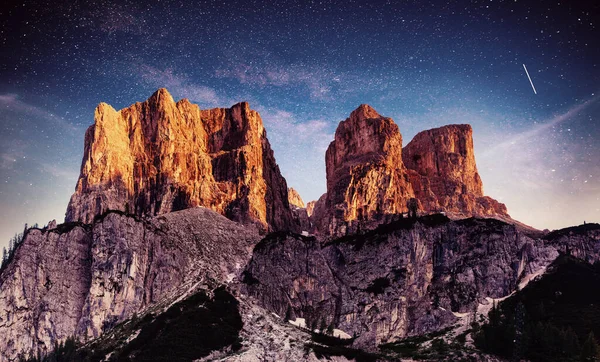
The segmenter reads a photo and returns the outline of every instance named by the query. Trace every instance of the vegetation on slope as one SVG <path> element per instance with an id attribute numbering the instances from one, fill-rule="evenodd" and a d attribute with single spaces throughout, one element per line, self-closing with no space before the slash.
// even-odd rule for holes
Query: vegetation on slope
<path id="1" fill-rule="evenodd" d="M 105 337 L 79 348 L 73 340 L 57 346 L 53 352 L 47 356 L 34 358 L 27 360 L 33 362 L 64 362 L 105 360 L 110 361 L 190 361 L 207 356 L 212 352 L 228 348 L 234 351 L 241 347 L 239 333 L 243 325 L 238 309 L 238 302 L 223 286 L 214 290 L 212 299 L 207 293 L 202 291 L 174 304 L 164 312 L 157 315 L 149 314 L 140 319 L 135 317 L 117 326 Z"/>
<path id="2" fill-rule="evenodd" d="M 547 274 L 540 279 L 532 282 L 524 289 L 495 306 L 490 313 L 488 322 L 479 329 L 474 338 L 476 346 L 486 352 L 514 360 L 527 359 L 533 361 L 595 361 L 600 360 L 599 348 L 595 336 L 600 336 L 600 264 L 592 265 L 570 256 L 562 255 L 550 267 Z"/>

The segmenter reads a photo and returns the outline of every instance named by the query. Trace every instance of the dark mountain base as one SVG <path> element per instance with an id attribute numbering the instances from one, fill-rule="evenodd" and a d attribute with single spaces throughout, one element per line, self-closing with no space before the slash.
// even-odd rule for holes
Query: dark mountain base
<path id="1" fill-rule="evenodd" d="M 78 349 L 76 344 L 71 341 L 62 346 L 58 346 L 54 352 L 44 358 L 27 360 L 33 362 L 41 361 L 50 362 L 100 361 L 190 361 L 204 357 L 215 351 L 221 350 L 227 347 L 234 351 L 240 348 L 239 333 L 242 327 L 242 320 L 238 310 L 238 302 L 224 287 L 215 289 L 212 297 L 201 291 L 171 306 L 164 312 L 158 315 L 148 314 L 141 320 L 135 317 L 115 327 L 110 334 Z"/>
<path id="2" fill-rule="evenodd" d="M 547 273 L 539 280 L 532 282 L 525 288 L 502 302 L 489 313 L 489 320 L 475 335 L 475 344 L 483 350 L 507 358 L 523 358 L 533 361 L 595 361 L 600 358 L 598 346 L 594 335 L 600 336 L 600 267 L 598 263 L 593 265 L 568 255 L 561 255 L 550 266 Z"/>

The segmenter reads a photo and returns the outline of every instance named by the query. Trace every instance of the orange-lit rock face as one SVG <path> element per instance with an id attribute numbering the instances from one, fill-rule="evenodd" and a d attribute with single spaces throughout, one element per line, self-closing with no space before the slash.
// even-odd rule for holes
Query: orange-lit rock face
<path id="1" fill-rule="evenodd" d="M 316 201 L 311 201 L 306 204 L 306 210 L 309 217 L 312 215 L 315 207 Z"/>
<path id="2" fill-rule="evenodd" d="M 67 209 L 66 220 L 89 223 L 96 216 L 107 210 L 120 210 L 139 215 L 154 215 L 197 206 L 210 208 L 234 220 L 244 222 L 257 222 L 272 230 L 288 229 L 291 219 L 287 197 L 287 186 L 276 163 L 259 114 L 249 108 L 248 103 L 238 103 L 229 109 L 221 108 L 204 110 L 184 99 L 176 103 L 166 89 L 160 89 L 147 100 L 118 111 L 103 103 L 98 106 L 95 113 L 95 123 L 86 132 L 84 154 L 79 181 Z"/>
<path id="3" fill-rule="evenodd" d="M 508 217 L 505 206 L 493 199 L 484 196 L 482 182 L 477 171 L 473 146 L 472 129 L 470 125 L 450 125 L 421 132 L 403 149 L 403 160 L 405 165 L 409 170 L 409 176 L 416 196 L 420 202 L 422 209 L 426 212 L 444 211 L 459 216 L 497 216 Z"/>
<path id="4" fill-rule="evenodd" d="M 295 206 L 299 208 L 305 208 L 305 205 L 299 193 L 293 188 L 288 188 L 288 198 L 289 204 Z"/>
<path id="5" fill-rule="evenodd" d="M 397 126 L 391 118 L 383 117 L 368 105 L 361 105 L 344 121 L 339 124 L 335 136 L 326 153 L 327 181 L 327 194 L 310 210 L 311 221 L 319 231 L 326 234 L 341 235 L 363 227 L 370 228 L 382 222 L 387 222 L 406 210 L 407 201 L 414 197 L 418 200 L 419 210 L 424 213 L 445 212 L 451 217 L 456 218 L 475 216 L 509 218 L 505 206 L 493 199 L 483 195 L 482 182 L 477 171 L 473 147 L 472 128 L 468 125 L 451 125 L 419 133 L 406 147 L 402 149 L 402 137 Z"/>
<path id="6" fill-rule="evenodd" d="M 347 225 L 375 219 L 382 215 L 402 213 L 406 208 L 406 201 L 414 196 L 402 159 L 402 138 L 398 128 L 391 118 L 383 117 L 368 105 L 361 105 L 344 121 L 340 123 L 336 131 L 334 140 L 330 145 L 326 153 L 327 191 L 326 207 L 329 213 L 329 234 L 345 234 Z"/>

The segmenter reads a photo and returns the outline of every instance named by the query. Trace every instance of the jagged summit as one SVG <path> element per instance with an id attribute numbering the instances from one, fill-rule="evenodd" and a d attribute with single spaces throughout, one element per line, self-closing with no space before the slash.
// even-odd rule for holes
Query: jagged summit
<path id="1" fill-rule="evenodd" d="M 206 206 L 236 221 L 260 224 L 268 230 L 291 229 L 291 215 L 287 198 L 287 186 L 273 155 L 260 115 L 245 102 L 238 103 L 230 108 L 218 108 L 203 110 L 186 100 L 176 102 L 165 88 L 160 88 L 147 100 L 117 111 L 107 103 L 101 103 L 95 110 L 95 122 L 86 132 L 84 153 L 79 180 L 67 210 L 66 221 L 92 222 L 95 216 L 107 210 L 119 210 L 138 215 L 155 215 L 197 206 Z"/>
<path id="2" fill-rule="evenodd" d="M 314 204 L 314 213 L 311 219 L 320 231 L 326 234 L 341 235 L 378 224 L 407 211 L 407 202 L 415 197 L 422 213 L 445 212 L 456 218 L 475 216 L 496 217 L 506 220 L 510 219 L 504 205 L 491 198 L 484 196 L 482 183 L 476 168 L 471 125 L 450 125 L 418 133 L 406 147 L 402 148 L 402 136 L 398 127 L 391 118 L 382 116 L 369 105 L 363 104 L 351 113 L 349 118 L 339 123 L 335 136 L 326 153 L 327 193 L 322 202 Z"/>
<path id="3" fill-rule="evenodd" d="M 299 208 L 305 208 L 305 205 L 303 200 L 298 192 L 293 188 L 288 188 L 288 199 L 290 204 Z"/>
<path id="4" fill-rule="evenodd" d="M 391 118 L 383 117 L 368 105 L 361 105 L 345 120 L 339 123 L 334 140 L 329 146 L 326 153 L 327 194 L 324 207 L 315 207 L 315 224 L 325 224 L 325 233 L 338 234 L 345 234 L 361 223 L 377 219 L 382 215 L 403 213 L 406 201 L 414 195 L 412 188 L 405 176 L 406 170 L 402 162 L 402 137 L 398 127 Z M 322 216 L 318 210 L 325 212 Z"/>
<path id="5" fill-rule="evenodd" d="M 361 104 L 360 106 L 353 111 L 352 111 L 350 115 L 350 119 L 360 120 L 367 119 L 381 118 L 381 115 L 373 108 L 370 105 L 366 104 Z"/>
<path id="6" fill-rule="evenodd" d="M 158 103 L 162 102 L 166 102 L 175 103 L 175 102 L 172 96 L 168 91 L 166 88 L 159 88 L 158 90 L 153 93 L 149 99 L 151 101 Z"/>
<path id="7" fill-rule="evenodd" d="M 410 171 L 409 176 L 414 189 L 416 198 L 420 201 L 423 210 L 429 212 L 442 211 L 459 216 L 497 217 L 503 219 L 510 219 L 505 206 L 492 198 L 484 196 L 483 184 L 477 170 L 473 141 L 473 131 L 471 126 L 467 124 L 458 125 L 454 124 L 420 132 L 403 149 L 403 162 Z"/>

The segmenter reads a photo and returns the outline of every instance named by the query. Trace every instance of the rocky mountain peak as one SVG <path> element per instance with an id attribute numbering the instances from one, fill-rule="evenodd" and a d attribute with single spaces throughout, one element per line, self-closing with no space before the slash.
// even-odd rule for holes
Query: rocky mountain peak
<path id="1" fill-rule="evenodd" d="M 403 162 L 409 170 L 409 175 L 416 197 L 420 201 L 422 209 L 427 212 L 444 211 L 458 217 L 471 216 L 493 216 L 505 219 L 508 215 L 505 206 L 493 199 L 484 196 L 482 182 L 477 170 L 473 141 L 473 128 L 467 124 L 454 124 L 420 132 L 413 139 L 403 150 Z"/>
<path id="2" fill-rule="evenodd" d="M 288 188 L 288 199 L 290 204 L 299 208 L 305 208 L 305 205 L 299 193 L 293 188 Z"/>
<path id="3" fill-rule="evenodd" d="M 361 104 L 360 106 L 353 111 L 351 113 L 349 118 L 353 120 L 361 120 L 370 119 L 381 118 L 381 115 L 373 108 L 370 105 L 366 104 Z"/>
<path id="4" fill-rule="evenodd" d="M 262 224 L 264 228 L 274 230 L 290 228 L 291 214 L 287 197 L 287 186 L 275 161 L 260 115 L 244 101 L 229 108 L 202 109 L 186 100 L 176 102 L 166 89 L 161 88 L 145 101 L 117 111 L 105 102 L 96 107 L 94 124 L 86 131 L 85 148 L 79 180 L 67 210 L 66 220 L 91 223 L 95 217 L 109 210 L 119 210 L 138 215 L 155 215 L 197 206 L 210 208 L 236 221 Z"/>
<path id="5" fill-rule="evenodd" d="M 316 206 L 314 216 L 326 219 L 326 233 L 343 234 L 365 222 L 376 220 L 385 214 L 395 214 L 404 212 L 406 201 L 414 195 L 406 175 L 406 171 L 402 162 L 402 137 L 398 127 L 391 118 L 381 116 L 374 109 L 367 105 L 361 105 L 345 120 L 338 125 L 333 142 L 329 145 L 326 154 L 327 193 L 325 204 L 326 215 L 318 215 Z M 315 224 L 323 224 L 322 220 Z"/>
<path id="6" fill-rule="evenodd" d="M 166 88 L 160 88 L 152 94 L 148 101 L 151 103 L 160 104 L 171 104 L 175 103 L 175 102 L 172 96 L 168 91 Z"/>
<path id="7" fill-rule="evenodd" d="M 460 185 L 461 190 L 455 190 L 464 193 L 468 193 L 474 196 L 483 196 L 483 186 L 477 171 L 473 142 L 473 131 L 471 125 L 449 125 L 425 131 L 419 132 L 404 149 L 403 161 L 408 168 L 416 171 L 421 175 L 431 178 L 439 178 L 448 181 L 455 181 L 456 185 Z M 448 189 L 451 184 L 438 185 L 437 193 L 445 193 L 456 191 Z"/>
<path id="8" fill-rule="evenodd" d="M 454 219 L 473 216 L 494 217 L 510 221 L 505 206 L 491 198 L 484 196 L 482 182 L 477 170 L 473 142 L 473 131 L 471 125 L 449 125 L 421 132 L 406 146 L 402 149 L 402 137 L 398 127 L 391 118 L 382 116 L 371 107 L 363 104 L 351 113 L 350 117 L 340 123 L 326 154 L 327 192 L 324 203 L 311 212 L 311 221 L 322 233 L 338 235 L 348 233 L 364 227 L 370 227 L 395 218 L 406 211 L 407 201 L 416 197 L 421 213 L 445 212 Z"/>

